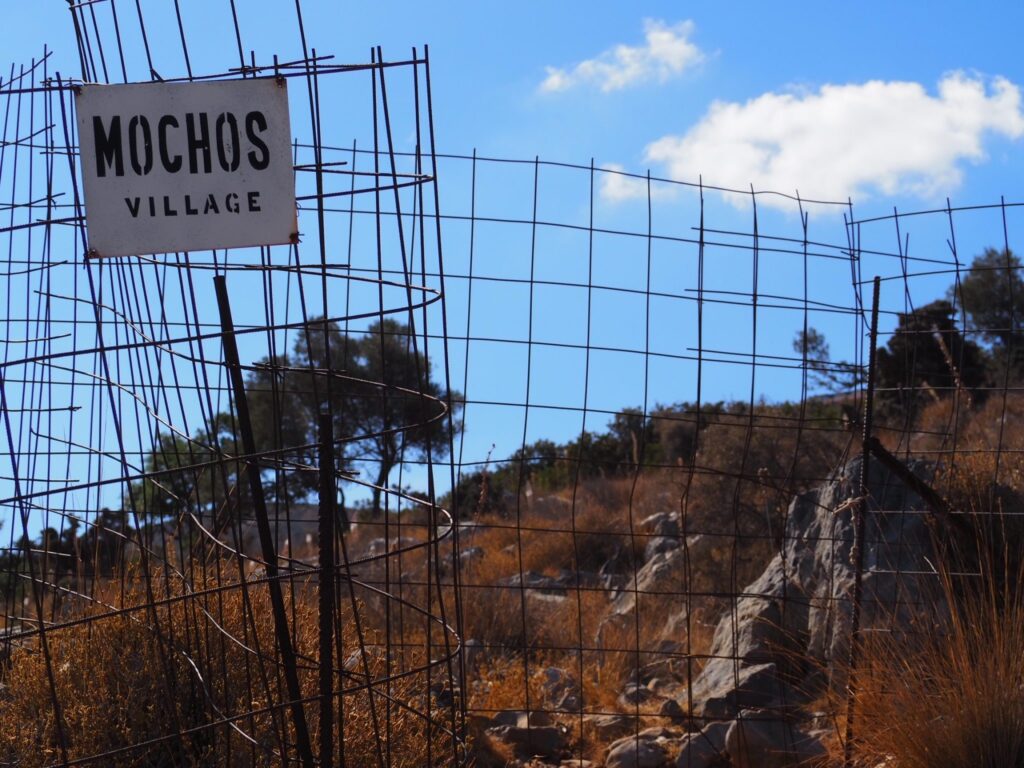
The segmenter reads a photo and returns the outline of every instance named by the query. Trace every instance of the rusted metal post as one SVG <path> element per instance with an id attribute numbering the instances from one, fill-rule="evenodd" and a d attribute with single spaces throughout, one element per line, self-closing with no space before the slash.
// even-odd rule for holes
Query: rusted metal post
<path id="1" fill-rule="evenodd" d="M 246 466 L 263 559 L 265 566 L 275 628 L 276 639 L 281 658 L 299 755 L 305 768 L 313 768 L 314 761 L 298 677 L 295 653 L 292 646 L 277 565 L 277 553 L 270 527 L 266 502 L 262 485 L 252 424 L 244 384 L 224 275 L 218 275 L 213 278 L 219 308 L 224 356 L 235 399 L 235 408 Z"/>
<path id="2" fill-rule="evenodd" d="M 319 496 L 319 648 L 320 726 L 319 760 L 321 768 L 332 768 L 334 740 L 333 665 L 333 643 L 335 592 L 335 566 L 334 549 L 335 545 L 336 483 L 333 421 L 330 414 L 321 414 L 319 418 L 319 440 L 320 444 L 319 463 L 320 478 Z"/>
<path id="3" fill-rule="evenodd" d="M 869 494 L 869 466 L 871 455 L 873 409 L 880 288 L 880 276 L 875 276 L 873 283 L 873 300 L 869 340 L 869 357 L 864 405 L 862 445 L 862 460 L 860 482 L 860 501 L 853 507 L 854 537 L 851 558 L 855 570 L 852 603 L 850 650 L 847 674 L 847 706 L 845 726 L 844 768 L 852 768 L 853 762 L 855 708 L 857 692 L 857 664 L 859 655 L 865 528 Z"/>

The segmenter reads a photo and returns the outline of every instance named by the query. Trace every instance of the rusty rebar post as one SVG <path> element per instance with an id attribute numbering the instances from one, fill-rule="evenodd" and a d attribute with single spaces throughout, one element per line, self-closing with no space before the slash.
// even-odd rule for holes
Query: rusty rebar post
<path id="1" fill-rule="evenodd" d="M 869 494 L 869 467 L 873 437 L 872 429 L 880 287 L 880 276 L 875 276 L 873 283 L 873 300 L 869 338 L 869 356 L 864 406 L 860 487 L 860 501 L 853 507 L 854 537 L 851 559 L 855 569 L 852 604 L 850 649 L 847 676 L 847 707 L 845 725 L 844 768 L 853 768 L 854 725 L 857 688 L 856 669 L 859 655 L 861 607 L 863 587 L 863 569 L 865 528 Z"/>
<path id="2" fill-rule="evenodd" d="M 313 768 L 314 761 L 308 729 L 305 718 L 294 650 L 292 646 L 277 564 L 277 553 L 269 523 L 269 518 L 260 473 L 254 436 L 228 297 L 225 276 L 216 275 L 214 281 L 222 331 L 223 352 L 234 396 L 236 413 L 251 493 L 271 602 L 277 643 L 281 658 L 299 755 L 305 768 Z"/>
<path id="3" fill-rule="evenodd" d="M 331 768 L 333 764 L 334 728 L 333 677 L 333 658 L 335 590 L 335 535 L 336 479 L 333 424 L 332 416 L 328 413 L 319 416 L 319 470 L 320 474 L 319 501 L 319 674 L 320 697 L 319 758 L 321 768 Z"/>

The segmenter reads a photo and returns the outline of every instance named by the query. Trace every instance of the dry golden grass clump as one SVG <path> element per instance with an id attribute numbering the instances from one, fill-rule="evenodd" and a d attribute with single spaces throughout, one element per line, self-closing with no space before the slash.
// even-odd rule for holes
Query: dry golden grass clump
<path id="1" fill-rule="evenodd" d="M 978 513 L 1020 511 L 1024 502 L 1024 394 L 991 394 L 982 405 L 970 407 L 963 399 L 947 398 L 929 405 L 922 412 L 915 429 L 897 448 L 909 449 L 911 453 L 932 461 L 935 465 L 934 482 L 953 510 Z"/>
<path id="2" fill-rule="evenodd" d="M 927 621 L 895 632 L 866 634 L 860 667 L 854 756 L 857 765 L 872 768 L 881 764 L 904 768 L 1024 768 L 1024 558 L 1021 554 L 1024 505 L 1024 396 L 992 395 L 981 406 L 951 397 L 926 406 L 903 448 L 934 463 L 931 481 L 959 520 L 956 536 L 944 533 L 933 601 L 936 609 Z M 837 766 L 842 745 L 834 743 Z"/>
<path id="3" fill-rule="evenodd" d="M 950 617 L 935 630 L 909 634 L 872 636 L 865 650 L 856 745 L 859 765 L 874 766 L 890 758 L 898 768 L 1021 768 L 1024 764 L 1024 577 L 1017 573 L 1010 586 L 997 590 L 991 573 L 967 585 L 948 581 L 944 591 L 951 606 Z"/>
<path id="4" fill-rule="evenodd" d="M 279 765 L 282 736 L 295 758 L 295 738 L 277 663 L 267 585 L 248 583 L 248 604 L 238 583 L 218 591 L 157 586 L 156 609 L 143 608 L 146 591 L 133 573 L 119 584 L 110 583 L 100 601 L 134 609 L 117 613 L 100 606 L 71 615 L 73 620 L 46 632 L 70 759 L 94 758 L 96 764 L 116 766 Z M 422 712 L 426 712 L 427 682 L 425 672 L 396 676 L 388 686 L 380 635 L 369 630 L 364 634 L 372 694 L 367 691 L 361 657 L 335 686 L 343 689 L 345 761 L 351 765 L 372 765 L 389 752 L 392 765 L 445 764 L 453 755 L 451 740 L 435 726 L 429 740 Z M 42 766 L 60 762 L 57 728 L 43 655 L 37 642 L 15 650 L 0 678 L 5 688 L 0 700 L 0 760 L 23 766 Z M 315 592 L 299 587 L 285 591 L 303 696 L 309 698 L 304 708 L 315 751 L 318 735 L 317 621 Z M 406 638 L 414 649 L 393 661 L 392 673 L 413 670 L 425 657 L 412 636 Z M 350 611 L 342 615 L 344 654 L 358 653 L 358 643 Z M 450 729 L 447 711 L 433 704 L 433 720 Z M 375 716 L 382 735 L 379 741 L 372 735 Z M 393 702 L 389 707 L 383 693 L 388 692 Z"/>

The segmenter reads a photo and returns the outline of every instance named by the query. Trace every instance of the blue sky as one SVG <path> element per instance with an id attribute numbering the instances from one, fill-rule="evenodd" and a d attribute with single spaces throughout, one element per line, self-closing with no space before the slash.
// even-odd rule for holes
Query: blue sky
<path id="1" fill-rule="evenodd" d="M 1018 50 L 1024 3 L 720 3 L 339 3 L 303 1 L 308 44 L 341 62 L 363 62 L 378 43 L 389 60 L 406 56 L 412 46 L 430 45 L 439 151 L 567 162 L 675 179 L 840 200 L 852 197 L 858 218 L 937 206 L 1020 200 L 1024 165 L 1024 62 Z M 583 421 L 579 412 L 482 405 L 467 414 L 466 461 L 507 456 L 525 436 L 564 439 L 606 423 L 608 410 L 693 399 L 696 379 L 693 365 L 695 260 L 692 245 L 659 241 L 647 275 L 645 240 L 602 236 L 594 241 L 595 283 L 633 289 L 634 294 L 596 290 L 590 315 L 591 345 L 630 350 L 591 354 L 589 388 L 584 388 L 586 294 L 569 286 L 538 287 L 533 306 L 534 341 L 576 345 L 575 349 L 535 346 L 532 379 L 525 379 L 525 339 L 530 319 L 528 290 L 485 279 L 529 277 L 529 229 L 480 225 L 477 232 L 476 297 L 470 314 L 465 281 L 449 281 L 450 328 L 505 341 L 452 345 L 453 383 L 472 399 L 524 403 L 559 405 L 597 410 Z M 801 311 L 761 309 L 755 350 L 749 308 L 708 304 L 704 345 L 733 362 L 705 365 L 705 399 L 746 398 L 751 389 L 777 399 L 799 395 L 799 371 L 737 366 L 750 353 L 787 356 Z M 65 3 L 51 0 L 6 7 L 0 45 L 5 61 L 25 64 L 48 44 L 55 52 L 49 69 L 80 77 L 73 27 Z M 180 0 L 194 73 L 222 72 L 238 63 L 226 2 Z M 301 57 L 294 3 L 237 0 L 244 46 L 261 62 Z M 640 234 L 647 229 L 647 188 L 644 180 L 600 172 L 595 181 L 594 225 Z M 481 170 L 476 212 L 506 217 L 530 217 L 532 165 Z M 538 232 L 536 276 L 557 283 L 585 282 L 588 244 L 580 234 L 544 227 Z M 543 168 L 539 217 L 552 222 L 587 223 L 588 174 Z M 367 107 L 333 78 L 324 91 L 325 142 L 344 147 L 366 141 Z M 142 0 L 155 68 L 165 79 L 186 74 L 171 0 Z M 695 194 L 660 182 L 652 187 L 652 230 L 666 237 L 691 238 L 698 219 Z M 744 292 L 752 290 L 750 254 L 739 258 L 722 235 L 723 246 L 709 249 L 706 289 Z M 800 299 L 804 274 L 788 254 L 765 253 L 759 266 L 758 291 Z M 850 267 L 841 261 L 820 259 L 807 268 L 817 300 L 851 305 Z M 1001 222 L 990 213 L 956 217 L 961 263 L 1001 234 Z M 469 167 L 454 160 L 440 167 L 443 213 L 468 214 Z M 914 254 L 948 263 L 947 232 L 935 217 L 910 224 Z M 710 193 L 708 219 L 723 229 L 751 229 L 750 200 Z M 796 205 L 783 198 L 761 197 L 761 231 L 800 237 Z M 854 358 L 858 331 L 851 317 L 817 313 L 809 321 L 827 332 L 836 357 Z M 134 26 L 135 3 L 119 0 L 130 80 L 148 80 Z M 468 270 L 468 226 L 452 222 L 445 227 L 446 266 L 454 276 Z M 811 239 L 845 243 L 840 208 L 812 206 Z M 865 247 L 893 251 L 898 241 L 889 222 L 865 227 Z M 943 294 L 950 277 L 915 277 L 912 301 L 920 303 Z M 886 328 L 909 299 L 896 280 L 883 289 Z M 293 134 L 307 136 L 303 85 L 292 80 Z M 899 260 L 866 256 L 862 274 L 899 275 Z M 653 333 L 645 337 L 643 291 L 647 282 L 669 295 L 651 302 Z M 345 225 L 328 231 L 332 243 L 344 242 Z M 356 251 L 371 241 L 363 229 L 355 234 Z M 1020 215 L 1012 213 L 1009 238 L 1015 243 Z M 303 212 L 299 227 L 310 234 L 315 223 Z M 112 82 L 121 79 L 108 47 Z M 644 348 L 665 354 L 642 363 Z M 398 137 L 408 149 L 411 132 Z"/>
<path id="2" fill-rule="evenodd" d="M 715 101 L 739 106 L 770 93 L 811 100 L 823 86 L 862 88 L 871 81 L 917 85 L 928 96 L 915 106 L 925 106 L 936 97 L 939 83 L 956 71 L 991 90 L 994 78 L 1003 77 L 1014 85 L 1024 82 L 1018 35 L 1024 20 L 1022 4 L 933 2 L 780 5 L 760 3 L 463 3 L 338 3 L 306 1 L 303 5 L 310 44 L 347 62 L 365 59 L 369 46 L 380 44 L 392 58 L 425 41 L 432 47 L 441 149 L 524 157 L 534 156 L 577 162 L 617 163 L 632 170 L 676 171 L 676 175 L 715 175 L 716 168 L 685 162 L 678 168 L 646 151 L 658 139 L 683 136 L 700 124 Z M 48 42 L 56 49 L 65 73 L 76 73 L 72 27 L 64 2 L 14 3 L 6 10 L 2 40 L 5 59 L 24 62 Z M 963 177 L 930 192 L 975 198 L 1008 191 L 1020 169 L 1015 143 L 1000 124 L 977 128 L 984 159 L 964 157 L 957 162 Z M 641 58 L 650 53 L 644 26 L 662 25 L 675 40 L 691 45 L 697 54 L 676 69 L 655 57 L 639 64 L 640 74 L 611 91 L 602 77 L 573 79 L 563 91 L 543 90 L 549 66 L 569 73 L 582 62 L 597 61 L 607 66 L 606 77 L 621 75 L 622 61 L 603 54 L 625 45 Z M 291 2 L 238 2 L 246 48 L 256 49 L 259 58 L 294 55 L 299 47 Z M 212 64 L 227 49 L 218 23 L 210 23 L 208 41 L 198 31 L 203 14 L 222 15 L 216 4 L 185 0 L 182 5 L 195 60 L 203 61 L 202 43 L 213 43 L 205 55 Z M 165 55 L 156 58 L 163 75 L 182 69 L 175 26 L 158 24 L 171 2 L 142 2 L 150 23 L 163 31 Z M 863 131 L 839 94 L 806 109 L 851 118 L 849 139 Z M 887 104 L 915 109 L 913 95 L 892 93 Z M 133 4 L 121 2 L 119 14 L 129 16 Z M 850 192 L 873 192 L 867 181 Z M 793 178 L 792 186 L 810 183 L 806 178 Z M 786 175 L 769 177 L 782 184 Z"/>

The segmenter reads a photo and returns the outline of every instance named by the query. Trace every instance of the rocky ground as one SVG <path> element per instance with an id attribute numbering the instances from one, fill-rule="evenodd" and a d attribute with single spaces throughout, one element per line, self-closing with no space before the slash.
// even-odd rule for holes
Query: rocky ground
<path id="1" fill-rule="evenodd" d="M 526 670 L 517 682 L 535 694 L 520 707 L 486 711 L 500 699 L 473 694 L 496 685 L 489 676 L 510 653 L 473 637 L 467 640 L 467 691 L 480 712 L 471 718 L 476 758 L 480 765 L 640 768 L 675 766 L 682 768 L 763 768 L 823 764 L 836 737 L 835 717 L 815 709 L 830 697 L 841 703 L 848 657 L 855 569 L 851 559 L 861 466 L 859 457 L 838 468 L 829 481 L 791 499 L 779 548 L 760 575 L 734 596 L 718 598 L 718 619 L 706 648 L 687 647 L 688 600 L 682 598 L 691 561 L 715 557 L 728 563 L 728 553 L 701 534 L 685 535 L 677 512 L 667 509 L 649 515 L 637 525 L 644 542 L 634 577 L 609 566 L 589 573 L 526 571 L 503 579 L 500 586 L 513 587 L 524 606 L 541 603 L 547 611 L 569 610 L 578 587 L 588 584 L 609 595 L 590 645 L 601 646 L 604 635 L 630 630 L 658 641 L 630 655 L 639 665 L 623 664 L 618 680 L 605 675 L 595 691 L 586 651 L 562 654 L 560 664 L 544 662 L 555 655 L 539 651 L 514 658 Z M 920 498 L 873 461 L 865 536 L 862 626 L 868 629 L 909 623 L 928 590 L 930 539 Z M 639 605 L 647 595 L 671 594 L 660 616 L 654 618 Z M 464 549 L 463 557 L 485 560 L 485 542 Z"/>

